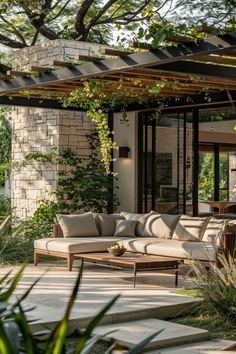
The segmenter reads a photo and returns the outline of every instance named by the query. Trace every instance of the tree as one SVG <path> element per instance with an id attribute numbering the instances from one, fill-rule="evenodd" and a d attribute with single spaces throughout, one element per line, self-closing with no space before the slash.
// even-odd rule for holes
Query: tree
<path id="1" fill-rule="evenodd" d="M 158 11 L 161 6 L 159 1 L 151 0 L 108 0 L 104 1 L 98 0 L 82 0 L 78 1 L 74 0 L 1 0 L 0 7 L 0 43 L 11 48 L 22 48 L 33 45 L 38 41 L 44 39 L 52 40 L 60 38 L 106 43 L 112 37 L 112 29 L 124 27 L 130 30 L 134 29 L 143 21 L 150 17 L 150 11 L 154 14 Z"/>
<path id="2" fill-rule="evenodd" d="M 137 39 L 150 41 L 154 47 L 155 47 L 166 42 L 173 42 L 175 43 L 199 39 L 203 38 L 209 34 L 216 34 L 228 31 L 234 31 L 236 28 L 236 0 L 178 0 L 174 1 L 167 1 L 162 11 L 157 12 L 151 18 L 148 26 L 139 29 Z"/>

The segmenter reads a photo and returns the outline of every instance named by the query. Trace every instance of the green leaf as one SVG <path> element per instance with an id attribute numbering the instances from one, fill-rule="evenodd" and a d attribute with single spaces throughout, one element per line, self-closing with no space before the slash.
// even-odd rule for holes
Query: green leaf
<path id="1" fill-rule="evenodd" d="M 4 321 L 0 320 L 0 353 L 3 354 L 15 354 L 8 336 L 4 328 L 3 322 Z"/>
<path id="2" fill-rule="evenodd" d="M 116 295 L 118 296 L 113 297 L 111 301 L 106 304 L 100 312 L 91 320 L 86 329 L 81 336 L 76 347 L 76 349 L 75 354 L 77 354 L 81 353 L 84 348 L 94 329 L 99 323 L 103 318 L 104 316 L 108 311 L 114 304 L 118 299 L 120 296 L 121 295 Z"/>
<path id="3" fill-rule="evenodd" d="M 133 348 L 128 351 L 127 354 L 140 354 L 145 346 L 153 339 L 165 329 L 161 329 L 163 330 L 160 330 L 152 334 L 146 338 L 141 342 L 138 344 Z"/>
<path id="4" fill-rule="evenodd" d="M 9 287 L 8 290 L 0 294 L 0 302 L 5 301 L 7 301 L 10 297 L 16 288 L 21 278 L 23 273 L 26 266 L 27 265 L 23 265 L 13 278 Z"/>

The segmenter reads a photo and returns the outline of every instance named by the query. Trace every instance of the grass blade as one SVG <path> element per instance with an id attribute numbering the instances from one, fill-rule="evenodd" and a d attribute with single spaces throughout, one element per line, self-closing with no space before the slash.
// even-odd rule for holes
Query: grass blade
<path id="1" fill-rule="evenodd" d="M 154 338 L 164 330 L 165 329 L 162 329 L 152 334 L 146 338 L 141 342 L 137 344 L 134 348 L 130 349 L 127 354 L 140 354 L 143 348 Z"/>
<path id="2" fill-rule="evenodd" d="M 15 354 L 9 339 L 4 328 L 3 323 L 0 319 L 0 353 L 3 354 Z"/>
<path id="3" fill-rule="evenodd" d="M 102 319 L 106 313 L 113 305 L 118 299 L 120 296 L 121 295 L 116 295 L 118 296 L 113 297 L 113 299 L 105 305 L 101 311 L 96 315 L 94 319 L 91 320 L 91 321 L 84 332 L 83 333 L 78 342 L 75 352 L 75 354 L 79 354 L 84 348 L 88 339 L 90 338 L 91 334 L 94 329 Z"/>
<path id="4" fill-rule="evenodd" d="M 16 274 L 13 278 L 9 287 L 6 291 L 0 294 L 0 302 L 3 301 L 7 301 L 10 297 L 14 291 L 20 280 L 25 269 L 26 265 L 23 265 L 19 271 Z"/>
<path id="5" fill-rule="evenodd" d="M 81 279 L 82 279 L 83 267 L 80 267 L 79 275 L 78 276 L 67 306 L 65 313 L 61 321 L 59 322 L 51 333 L 46 343 L 44 354 L 51 354 L 55 347 L 58 339 L 60 343 L 60 345 L 59 343 L 57 349 L 58 351 L 60 347 L 61 349 L 62 341 L 64 341 L 65 343 L 66 332 L 64 332 L 65 326 L 68 326 L 67 322 L 70 315 L 71 310 L 74 303 L 79 290 Z"/>

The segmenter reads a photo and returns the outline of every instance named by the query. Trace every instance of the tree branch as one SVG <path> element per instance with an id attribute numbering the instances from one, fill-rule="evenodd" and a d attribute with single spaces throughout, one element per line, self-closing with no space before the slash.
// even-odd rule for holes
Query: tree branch
<path id="1" fill-rule="evenodd" d="M 90 28 L 94 26 L 99 18 L 101 18 L 101 17 L 114 3 L 118 0 L 109 0 L 98 13 L 97 15 L 93 17 L 93 20 L 92 18 L 88 25 L 88 28 Z"/>
<path id="2" fill-rule="evenodd" d="M 8 37 L 4 35 L 3 36 L 0 32 L 0 41 L 3 45 L 8 46 L 11 48 L 17 49 L 24 48 L 28 45 L 26 43 L 26 45 L 21 42 L 19 42 Z"/>
<path id="3" fill-rule="evenodd" d="M 25 39 L 21 33 L 12 23 L 7 20 L 4 16 L 0 15 L 0 19 L 11 28 L 9 29 L 5 28 L 6 31 L 10 33 L 12 33 L 11 29 L 13 29 L 14 34 L 18 37 L 25 46 L 27 46 L 27 44 L 25 40 Z"/>
<path id="4" fill-rule="evenodd" d="M 84 0 L 82 4 L 81 4 L 76 16 L 75 29 L 78 35 L 82 40 L 87 37 L 87 33 L 86 28 L 84 22 L 84 18 L 87 12 L 91 6 L 94 2 L 94 0 Z"/>

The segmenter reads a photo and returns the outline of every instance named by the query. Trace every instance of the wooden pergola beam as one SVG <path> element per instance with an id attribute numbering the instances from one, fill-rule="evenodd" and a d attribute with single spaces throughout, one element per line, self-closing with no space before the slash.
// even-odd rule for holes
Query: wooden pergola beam
<path id="1" fill-rule="evenodd" d="M 7 70 L 6 74 L 8 75 L 6 76 L 12 76 L 25 77 L 31 75 L 31 73 L 29 72 L 27 72 L 15 70 L 10 69 L 12 70 Z"/>
<path id="2" fill-rule="evenodd" d="M 100 48 L 99 51 L 99 53 L 103 55 L 116 56 L 126 56 L 132 54 L 132 52 L 121 50 L 110 48 Z"/>
<path id="3" fill-rule="evenodd" d="M 52 60 L 54 61 L 51 61 L 49 65 L 51 66 L 55 66 L 59 67 L 68 68 L 75 66 L 75 64 L 68 62 L 56 60 Z"/>
<path id="4" fill-rule="evenodd" d="M 27 69 L 30 72 L 45 73 L 49 72 L 55 69 L 52 68 L 50 67 L 39 66 L 29 65 Z"/>
<path id="5" fill-rule="evenodd" d="M 75 60 L 80 61 L 93 62 L 97 62 L 102 60 L 105 58 L 101 58 L 87 55 L 79 55 L 75 57 Z"/>

